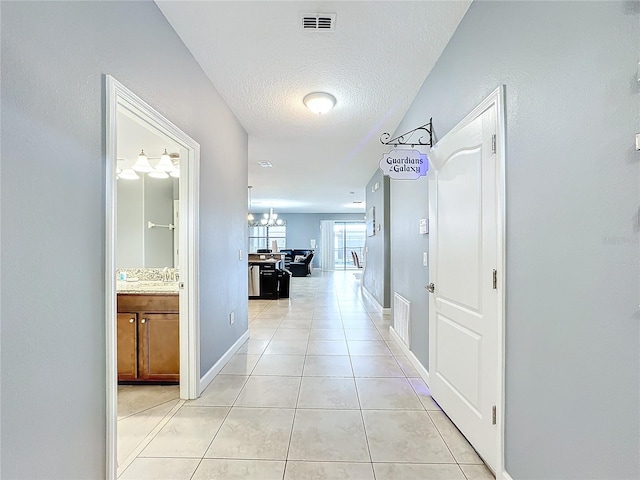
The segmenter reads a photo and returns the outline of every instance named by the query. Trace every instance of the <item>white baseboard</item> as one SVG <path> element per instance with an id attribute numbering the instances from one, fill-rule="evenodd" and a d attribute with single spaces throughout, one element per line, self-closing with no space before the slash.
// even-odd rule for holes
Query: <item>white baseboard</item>
<path id="1" fill-rule="evenodd" d="M 417 358 L 409 349 L 401 338 L 394 329 L 391 325 L 389 329 L 391 335 L 405 355 L 407 357 L 428 387 L 429 385 L 429 373 L 427 370 Z"/>
<path id="2" fill-rule="evenodd" d="M 386 308 L 381 305 L 380 304 L 376 298 L 367 290 L 367 288 L 362 285 L 361 286 L 361 290 L 367 299 L 368 300 L 373 304 L 380 313 L 386 314 L 390 314 L 391 312 L 391 308 Z"/>
<path id="3" fill-rule="evenodd" d="M 239 349 L 250 337 L 248 329 L 227 351 L 207 372 L 200 380 L 200 386 L 199 390 L 200 394 L 204 391 L 214 378 L 222 369 Z"/>

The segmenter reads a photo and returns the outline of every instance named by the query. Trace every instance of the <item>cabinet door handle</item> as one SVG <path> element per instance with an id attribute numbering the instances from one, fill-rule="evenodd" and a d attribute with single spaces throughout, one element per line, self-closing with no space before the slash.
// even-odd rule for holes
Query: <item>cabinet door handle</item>
<path id="1" fill-rule="evenodd" d="M 131 322 L 131 324 L 135 322 L 135 318 L 131 318 L 129 321 L 130 324 Z"/>
<path id="2" fill-rule="evenodd" d="M 146 323 L 147 319 L 143 318 L 142 320 L 141 318 L 141 322 L 142 324 Z"/>

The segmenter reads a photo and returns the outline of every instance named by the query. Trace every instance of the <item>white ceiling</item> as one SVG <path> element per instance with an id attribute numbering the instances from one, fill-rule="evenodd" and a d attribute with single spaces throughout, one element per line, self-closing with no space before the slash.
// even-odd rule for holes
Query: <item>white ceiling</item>
<path id="1" fill-rule="evenodd" d="M 354 204 L 353 200 L 364 200 L 364 188 L 376 169 L 382 154 L 390 150 L 378 141 L 383 132 L 393 133 L 468 8 L 470 1 L 225 1 L 183 2 L 156 0 L 158 6 L 209 77 L 249 135 L 249 175 L 254 211 L 274 207 L 279 212 L 319 213 L 364 212 L 364 204 Z M 335 108 L 324 116 L 314 115 L 303 105 L 303 96 L 314 91 L 327 91 L 338 99 Z M 300 15 L 305 13 L 336 13 L 335 32 L 302 31 Z M 260 167 L 258 161 L 271 161 L 273 168 Z M 425 124 L 430 115 L 425 111 Z"/>

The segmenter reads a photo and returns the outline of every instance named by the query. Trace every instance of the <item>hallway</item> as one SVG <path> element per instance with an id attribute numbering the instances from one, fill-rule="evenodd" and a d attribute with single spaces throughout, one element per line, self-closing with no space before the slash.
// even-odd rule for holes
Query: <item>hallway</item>
<path id="1" fill-rule="evenodd" d="M 357 278 L 351 270 L 324 274 L 316 270 L 312 277 L 292 279 L 292 298 L 274 301 L 252 300 L 249 304 L 249 326 L 251 337 L 196 401 L 179 401 L 138 450 L 137 458 L 124 469 L 120 479 L 280 479 L 455 480 L 493 479 L 492 475 L 466 441 L 431 398 L 425 384 L 389 334 L 390 316 L 381 314 L 361 295 Z"/>

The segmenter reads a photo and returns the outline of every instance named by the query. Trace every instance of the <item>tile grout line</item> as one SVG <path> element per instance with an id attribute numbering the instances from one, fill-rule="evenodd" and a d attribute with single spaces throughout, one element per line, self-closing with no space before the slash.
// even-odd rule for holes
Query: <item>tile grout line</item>
<path id="1" fill-rule="evenodd" d="M 138 445 L 124 461 L 118 467 L 116 474 L 116 478 L 120 477 L 138 457 L 141 452 L 145 449 L 169 421 L 180 409 L 186 401 L 181 399 L 178 402 L 151 431 Z"/>

